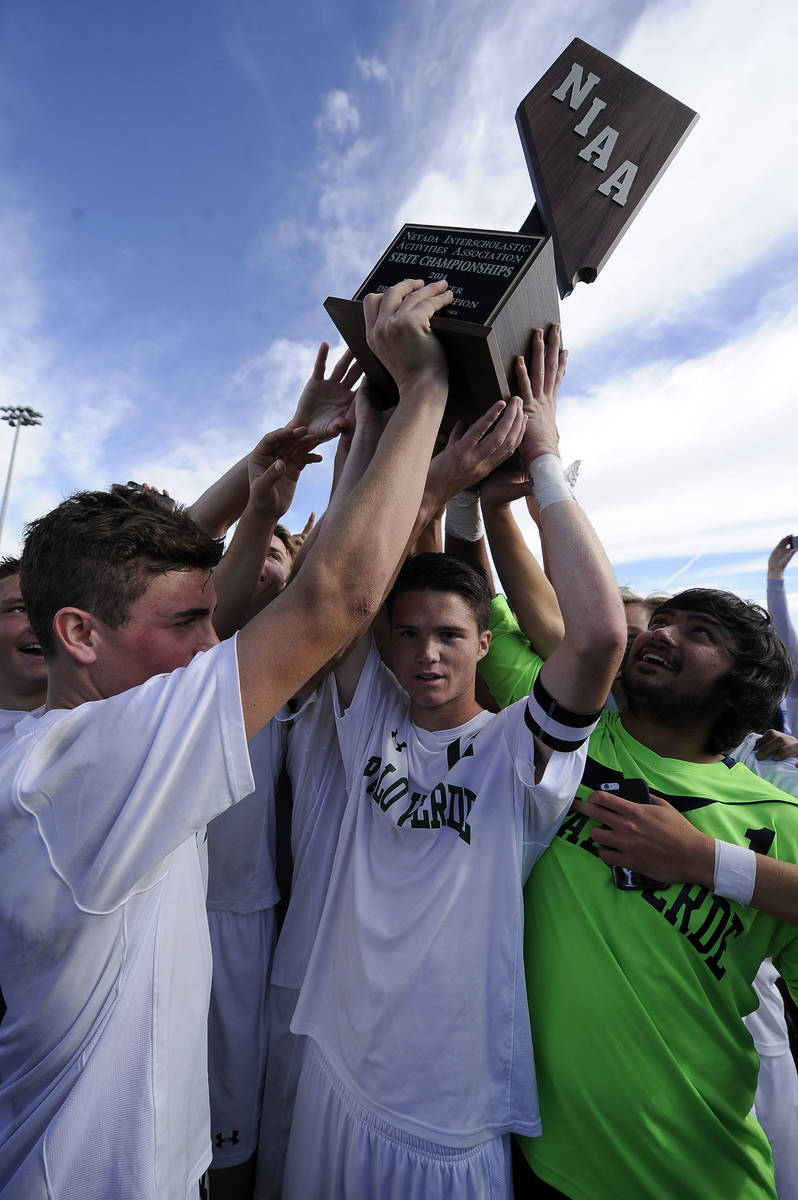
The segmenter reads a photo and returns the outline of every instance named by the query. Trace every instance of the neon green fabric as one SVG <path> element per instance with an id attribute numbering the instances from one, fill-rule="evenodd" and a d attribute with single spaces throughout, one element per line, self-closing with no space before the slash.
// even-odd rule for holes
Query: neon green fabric
<path id="1" fill-rule="evenodd" d="M 478 662 L 478 671 L 487 684 L 497 703 L 503 708 L 529 694 L 543 662 L 532 649 L 528 640 L 522 632 L 504 596 L 498 595 L 492 599 L 490 629 L 492 636 L 488 655 Z"/>
<path id="2" fill-rule="evenodd" d="M 719 897 L 697 885 L 674 885 L 655 891 L 620 891 L 589 835 L 595 823 L 571 814 L 535 868 L 525 890 L 525 963 L 543 1128 L 540 1139 L 520 1139 L 535 1173 L 575 1200 L 609 1200 L 624 1194 L 643 1200 L 703 1200 L 715 1196 L 749 1200 L 775 1197 L 770 1151 L 762 1130 L 749 1114 L 755 1091 L 758 1059 L 741 1018 L 757 1005 L 751 982 L 763 958 L 770 955 L 794 992 L 798 981 L 798 929 Z M 704 765 L 659 757 L 624 731 L 619 713 L 605 713 L 591 739 L 580 795 L 623 777 L 642 777 L 706 833 L 798 862 L 798 803 L 732 760 Z M 505 603 L 496 604 L 495 636 L 483 673 L 498 703 L 507 703 L 541 663 L 523 640 Z"/>

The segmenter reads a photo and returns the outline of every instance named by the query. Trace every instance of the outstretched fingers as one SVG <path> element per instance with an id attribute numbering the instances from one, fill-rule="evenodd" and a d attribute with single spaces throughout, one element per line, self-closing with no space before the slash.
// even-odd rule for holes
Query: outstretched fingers
<path id="1" fill-rule="evenodd" d="M 516 360 L 516 373 L 519 391 L 526 409 L 536 400 L 546 397 L 556 398 L 567 365 L 567 351 L 561 347 L 561 327 L 557 324 L 553 324 L 550 329 L 548 339 L 544 339 L 543 330 L 538 328 L 533 331 L 531 342 L 530 364 L 529 368 L 521 355 Z"/>
<path id="2" fill-rule="evenodd" d="M 345 383 L 347 375 L 355 368 L 354 378 L 353 383 L 358 378 L 361 372 L 354 359 L 354 356 L 351 350 L 346 349 L 333 367 L 329 377 L 330 381 L 336 383 Z"/>
<path id="3" fill-rule="evenodd" d="M 322 342 L 319 347 L 311 374 L 311 378 L 318 380 L 323 380 L 325 376 L 327 356 L 330 348 L 328 343 Z"/>
<path id="4" fill-rule="evenodd" d="M 406 279 L 381 293 L 369 293 L 363 298 L 363 303 L 367 326 L 375 324 L 380 315 L 384 319 L 396 312 L 406 297 L 425 286 L 423 280 Z"/>

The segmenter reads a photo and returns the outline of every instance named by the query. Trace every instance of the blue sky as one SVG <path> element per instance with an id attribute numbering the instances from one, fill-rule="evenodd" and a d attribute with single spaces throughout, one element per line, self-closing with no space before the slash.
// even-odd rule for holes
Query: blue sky
<path id="1" fill-rule="evenodd" d="M 404 221 L 517 230 L 532 204 L 532 193 L 513 117 L 519 101 L 575 35 L 585 39 L 700 112 L 701 119 L 594 286 L 579 286 L 561 309 L 570 358 L 560 417 L 562 456 L 583 459 L 578 495 L 598 527 L 622 582 L 642 589 L 710 582 L 761 599 L 768 550 L 798 523 L 795 495 L 795 352 L 798 345 L 798 225 L 794 64 L 798 56 L 798 13 L 792 0 L 772 0 L 752 22 L 750 4 L 734 0 L 538 0 L 409 0 L 401 5 L 245 2 L 237 0 L 46 3 L 42 0 L 4 0 L 0 7 L 0 404 L 28 404 L 45 414 L 42 428 L 23 430 L 2 551 L 14 550 L 23 524 L 74 490 L 133 478 L 150 480 L 188 502 L 265 431 L 287 419 L 320 340 L 336 336 L 321 304 L 327 294 L 350 296 Z M 304 480 L 289 519 L 296 528 L 324 505 L 330 470 L 327 462 Z M 0 424 L 0 473 L 9 459 L 12 432 Z M 788 585 L 798 610 L 798 568 Z"/>

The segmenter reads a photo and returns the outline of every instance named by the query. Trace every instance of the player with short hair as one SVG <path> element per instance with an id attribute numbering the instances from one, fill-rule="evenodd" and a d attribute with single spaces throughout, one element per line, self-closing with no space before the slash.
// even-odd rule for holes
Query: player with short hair
<path id="1" fill-rule="evenodd" d="M 609 865 L 624 868 L 628 861 L 613 848 L 615 809 L 639 809 L 622 801 L 626 779 L 643 779 L 657 806 L 662 796 L 705 836 L 798 862 L 798 809 L 794 800 L 725 755 L 748 729 L 765 721 L 791 678 L 789 660 L 764 610 L 727 593 L 692 588 L 660 604 L 630 650 L 623 675 L 627 711 L 603 714 L 590 742 L 578 798 L 590 800 L 567 817 L 525 890 L 525 962 L 541 1097 L 542 1137 L 523 1140 L 524 1154 L 544 1183 L 577 1200 L 602 1200 L 616 1194 L 620 1183 L 647 1200 L 677 1193 L 698 1200 L 710 1194 L 734 1195 L 744 1200 L 775 1195 L 772 1160 L 765 1136 L 750 1113 L 757 1081 L 758 1059 L 741 1018 L 757 1006 L 752 982 L 763 959 L 770 957 L 793 990 L 798 982 L 798 930 L 747 906 L 732 869 L 700 883 L 682 885 L 630 880 L 628 870 L 611 874 Z M 539 659 L 497 605 L 491 650 L 482 672 L 500 703 L 510 703 L 539 668 Z M 582 1013 L 562 1004 L 563 996 L 590 995 Z"/>
<path id="2" fill-rule="evenodd" d="M 362 639 L 336 668 L 338 732 L 349 792 L 326 901 L 291 1028 L 308 1037 L 288 1148 L 283 1196 L 288 1200 L 335 1196 L 404 1200 L 408 1195 L 466 1200 L 511 1194 L 508 1131 L 538 1132 L 533 1059 L 521 967 L 522 883 L 556 829 L 581 773 L 582 745 L 608 692 L 625 639 L 620 601 L 609 564 L 583 513 L 571 499 L 557 451 L 555 402 L 566 360 L 554 326 L 545 349 L 541 330 L 534 335 L 530 376 L 522 360 L 517 365 L 524 413 L 511 400 L 510 417 L 524 430 L 519 452 L 530 465 L 552 549 L 552 576 L 561 593 L 566 638 L 538 674 L 529 697 L 498 716 L 481 709 L 474 696 L 476 667 L 491 639 L 484 626 L 490 601 L 484 576 L 444 556 L 418 555 L 401 569 L 390 598 L 392 675 L 368 639 Z"/>
<path id="3" fill-rule="evenodd" d="M 220 548 L 185 515 L 146 498 L 88 492 L 71 498 L 30 526 L 22 559 L 22 581 L 33 625 L 48 660 L 47 711 L 24 718 L 0 759 L 0 956 L 6 1011 L 0 1024 L 0 1194 L 7 1200 L 135 1195 L 138 1200 L 181 1200 L 196 1193 L 197 1181 L 210 1159 L 205 1043 L 210 967 L 200 852 L 201 832 L 208 819 L 253 791 L 247 739 L 374 614 L 413 524 L 446 399 L 447 373 L 442 349 L 430 330 L 430 317 L 453 298 L 443 282 L 406 281 L 364 302 L 369 342 L 394 375 L 401 400 L 370 468 L 317 540 L 288 596 L 281 595 L 233 639 L 219 644 L 211 622 L 215 601 L 212 574 Z M 309 450 L 302 428 L 292 431 L 278 460 L 265 454 L 260 473 L 297 478 Z M 391 506 L 378 502 L 391 490 Z"/>

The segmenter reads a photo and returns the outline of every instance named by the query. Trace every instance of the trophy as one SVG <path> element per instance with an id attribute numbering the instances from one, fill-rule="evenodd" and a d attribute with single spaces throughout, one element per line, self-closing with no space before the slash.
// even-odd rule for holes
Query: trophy
<path id="1" fill-rule="evenodd" d="M 449 429 L 459 418 L 471 423 L 497 400 L 514 394 L 514 359 L 528 353 L 531 331 L 559 321 L 559 299 L 568 295 L 578 281 L 592 283 L 698 118 L 692 110 L 583 41 L 575 39 L 521 102 L 516 119 L 537 202 L 519 233 L 422 225 L 404 225 L 351 300 L 328 297 L 324 306 L 372 385 L 378 402 L 387 408 L 399 400 L 394 380 L 367 345 L 362 300 L 370 292 L 383 292 L 404 278 L 447 279 L 455 302 L 432 317 L 430 324 L 446 353 L 451 378 L 444 427 Z"/>

